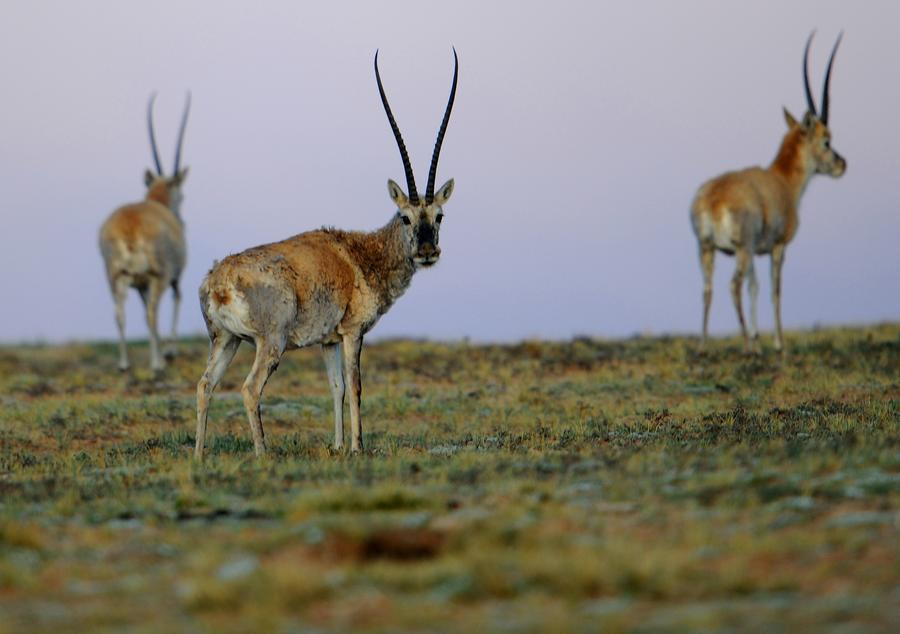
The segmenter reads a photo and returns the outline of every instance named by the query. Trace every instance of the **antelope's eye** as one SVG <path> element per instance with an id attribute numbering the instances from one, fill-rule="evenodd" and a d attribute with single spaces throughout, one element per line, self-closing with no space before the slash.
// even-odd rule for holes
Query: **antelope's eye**
<path id="1" fill-rule="evenodd" d="M 826 149 L 830 148 L 830 139 L 825 139 L 824 142 L 824 146 Z"/>
<path id="2" fill-rule="evenodd" d="M 443 213 L 439 213 L 436 215 L 435 222 L 439 224 L 440 224 L 442 220 L 443 216 Z"/>
<path id="3" fill-rule="evenodd" d="M 411 223 L 410 219 L 406 216 L 405 215 L 401 215 L 401 218 L 404 225 L 410 225 Z"/>

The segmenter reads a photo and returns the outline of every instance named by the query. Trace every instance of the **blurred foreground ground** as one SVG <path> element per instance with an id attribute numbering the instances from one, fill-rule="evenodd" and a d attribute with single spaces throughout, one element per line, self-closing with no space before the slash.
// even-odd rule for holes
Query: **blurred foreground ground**
<path id="1" fill-rule="evenodd" d="M 133 374 L 117 374 L 114 344 L 0 348 L 0 631 L 435 631 L 810 631 L 900 631 L 900 324 L 788 334 L 788 358 L 775 357 L 767 338 L 762 358 L 744 357 L 736 339 L 716 340 L 706 356 L 696 354 L 696 340 L 678 338 L 483 346 L 396 341 L 368 346 L 363 354 L 365 453 L 355 457 L 331 451 L 331 400 L 317 349 L 289 353 L 265 390 L 263 419 L 273 457 L 256 462 L 238 390 L 252 358 L 244 345 L 212 403 L 206 465 L 192 465 L 195 384 L 205 365 L 206 341 L 190 340 L 161 380 L 148 374 L 146 346 L 133 348 Z"/>

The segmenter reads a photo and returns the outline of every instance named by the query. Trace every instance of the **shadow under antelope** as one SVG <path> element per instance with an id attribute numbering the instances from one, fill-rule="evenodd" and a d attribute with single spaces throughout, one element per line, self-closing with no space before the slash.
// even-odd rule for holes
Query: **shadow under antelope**
<path id="1" fill-rule="evenodd" d="M 784 114 L 788 128 L 774 161 L 768 168 L 754 167 L 724 174 L 702 185 L 696 195 L 691 208 L 691 219 L 694 232 L 699 242 L 700 258 L 703 275 L 703 345 L 707 338 L 712 289 L 714 255 L 716 250 L 735 256 L 736 266 L 731 281 L 731 294 L 741 328 L 746 351 L 759 352 L 757 313 L 758 286 L 753 260 L 754 255 L 770 254 L 772 297 L 775 319 L 774 348 L 783 351 L 781 315 L 781 275 L 785 249 L 797 232 L 799 202 L 813 174 L 825 174 L 837 178 L 844 174 L 847 162 L 831 146 L 831 132 L 828 126 L 829 108 L 829 87 L 834 57 L 841 40 L 839 36 L 832 50 L 825 76 L 820 113 L 816 109 L 810 88 L 808 68 L 809 49 L 813 38 L 812 33 L 807 42 L 803 59 L 804 84 L 808 110 L 800 123 L 785 107 Z M 742 283 L 747 277 L 751 307 L 751 323 L 749 336 L 742 307 Z"/>
<path id="2" fill-rule="evenodd" d="M 124 371 L 130 368 L 125 337 L 125 302 L 129 288 L 136 288 L 144 304 L 149 335 L 151 369 L 155 371 L 163 370 L 164 362 L 160 351 L 157 317 L 160 299 L 167 287 L 172 287 L 174 303 L 170 344 L 165 356 L 174 356 L 177 317 L 180 303 L 179 279 L 186 262 L 186 248 L 183 223 L 180 213 L 183 196 L 181 192 L 189 168 L 180 169 L 181 153 L 186 125 L 190 109 L 190 93 L 187 97 L 179 130 L 172 176 L 165 175 L 160 161 L 153 124 L 154 93 L 150 99 L 148 107 L 148 130 L 156 171 L 145 170 L 146 198 L 142 201 L 126 205 L 113 212 L 100 228 L 99 244 L 115 306 L 115 312 L 119 335 L 119 369 Z"/>
<path id="3" fill-rule="evenodd" d="M 385 95 L 375 54 L 375 75 L 382 103 L 399 149 L 406 175 L 408 195 L 392 180 L 388 180 L 388 192 L 397 209 L 386 226 L 371 232 L 355 232 L 326 228 L 302 233 L 277 243 L 255 247 L 221 260 L 208 274 L 199 288 L 200 303 L 210 338 L 208 365 L 197 386 L 197 426 L 195 459 L 203 459 L 209 401 L 242 341 L 250 342 L 256 349 L 254 362 L 241 390 L 257 457 L 268 451 L 260 415 L 260 400 L 265 384 L 286 350 L 320 344 L 333 397 L 336 450 L 343 447 L 343 407 L 346 385 L 350 392 L 351 450 L 356 453 L 362 449 L 360 357 L 364 335 L 406 290 L 416 270 L 434 265 L 440 256 L 439 235 L 444 205 L 455 187 L 452 178 L 436 191 L 434 187 L 439 155 L 456 94 L 458 63 L 454 49 L 454 70 L 451 91 L 435 144 L 425 196 L 420 200 L 406 148 Z"/>

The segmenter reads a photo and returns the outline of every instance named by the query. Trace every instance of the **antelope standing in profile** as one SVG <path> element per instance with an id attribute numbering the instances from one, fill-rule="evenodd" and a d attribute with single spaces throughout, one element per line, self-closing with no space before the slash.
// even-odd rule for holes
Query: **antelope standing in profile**
<path id="1" fill-rule="evenodd" d="M 846 171 L 846 161 L 831 146 L 831 132 L 828 126 L 829 110 L 829 87 L 833 61 L 842 36 L 837 39 L 830 56 L 825 77 L 820 112 L 815 107 L 809 82 L 808 57 L 813 35 L 809 36 L 804 53 L 803 65 L 807 112 L 800 123 L 784 108 L 788 130 L 773 162 L 768 168 L 754 167 L 724 174 L 702 185 L 696 195 L 691 208 L 692 225 L 698 240 L 703 278 L 703 343 L 707 339 L 709 312 L 712 295 L 713 262 L 716 249 L 736 258 L 736 266 L 731 281 L 731 293 L 740 324 L 746 351 L 759 351 L 757 315 L 758 286 L 753 261 L 753 255 L 771 254 L 771 282 L 775 321 L 774 347 L 778 352 L 783 350 L 781 315 L 781 275 L 786 245 L 795 237 L 798 224 L 798 205 L 809 181 L 814 174 L 826 174 L 838 179 Z M 751 307 L 751 325 L 748 333 L 742 308 L 742 282 L 747 277 Z"/>
<path id="2" fill-rule="evenodd" d="M 174 302 L 170 347 L 166 351 L 167 356 L 174 354 L 177 318 L 180 301 L 179 279 L 185 265 L 186 253 L 183 222 L 179 211 L 183 198 L 181 190 L 189 169 L 181 169 L 181 151 L 190 105 L 190 94 L 188 93 L 179 130 L 172 177 L 165 176 L 160 160 L 153 126 L 153 107 L 156 94 L 152 95 L 148 107 L 148 129 L 156 171 L 145 170 L 145 182 L 147 193 L 144 201 L 126 205 L 114 211 L 101 227 L 99 242 L 111 291 L 115 302 L 116 321 L 119 333 L 119 368 L 124 371 L 130 368 L 125 338 L 125 316 L 124 305 L 129 287 L 137 289 L 144 304 L 149 332 L 151 370 L 160 371 L 165 365 L 160 353 L 157 320 L 159 301 L 166 288 L 172 287 Z"/>
<path id="3" fill-rule="evenodd" d="M 255 345 L 255 360 L 241 390 L 257 456 L 265 455 L 267 448 L 260 415 L 260 398 L 265 385 L 286 350 L 320 343 L 334 402 L 335 450 L 343 447 L 343 407 L 346 384 L 350 391 L 351 450 L 356 453 L 362 449 L 360 355 L 364 336 L 408 287 L 416 270 L 436 264 L 441 252 L 438 243 L 444 203 L 450 198 L 454 185 L 452 178 L 435 193 L 434 185 L 440 151 L 456 94 L 458 66 L 454 49 L 455 63 L 451 91 L 434 148 L 425 197 L 419 198 L 406 148 L 384 93 L 375 54 L 375 75 L 382 103 L 399 149 L 406 175 L 408 196 L 394 180 L 388 180 L 388 192 L 397 209 L 386 226 L 371 232 L 351 232 L 328 228 L 302 233 L 282 241 L 253 248 L 221 260 L 206 276 L 199 290 L 201 307 L 210 337 L 209 363 L 197 386 L 197 426 L 195 458 L 203 459 L 209 400 L 242 340 Z"/>

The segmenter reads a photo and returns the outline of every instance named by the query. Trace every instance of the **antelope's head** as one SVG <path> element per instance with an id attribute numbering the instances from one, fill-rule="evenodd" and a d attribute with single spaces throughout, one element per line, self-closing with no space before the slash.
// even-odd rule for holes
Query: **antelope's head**
<path id="1" fill-rule="evenodd" d="M 443 205 L 451 196 L 454 186 L 453 178 L 449 180 L 435 193 L 435 180 L 440 151 L 454 102 L 457 84 L 458 70 L 458 59 L 454 48 L 454 71 L 450 95 L 438 133 L 434 149 L 425 196 L 421 200 L 417 192 L 413 172 L 406 148 L 396 122 L 393 116 L 383 88 L 378 67 L 378 52 L 375 57 L 375 73 L 381 99 L 400 152 L 406 175 L 408 196 L 394 180 L 388 179 L 388 192 L 397 209 L 397 216 L 402 224 L 409 255 L 417 267 L 429 267 L 436 263 L 440 257 L 439 234 L 443 215 Z"/>
<path id="2" fill-rule="evenodd" d="M 153 119 L 153 107 L 156 96 L 155 92 L 150 99 L 148 107 L 148 129 L 155 168 L 155 172 L 150 169 L 146 170 L 144 179 L 148 190 L 148 197 L 164 204 L 180 219 L 180 208 L 183 201 L 182 186 L 189 172 L 187 167 L 181 168 L 181 155 L 184 135 L 191 104 L 191 94 L 187 94 L 179 131 L 176 149 L 173 172 L 171 176 L 165 175 L 160 159 L 155 135 Z"/>
<path id="3" fill-rule="evenodd" d="M 842 34 L 838 38 L 832 50 L 825 76 L 821 106 L 821 111 L 817 111 L 811 92 L 808 69 L 808 57 L 810 47 L 814 33 L 808 39 L 804 54 L 804 85 L 807 102 L 807 112 L 800 123 L 785 109 L 785 117 L 790 130 L 797 130 L 805 154 L 811 162 L 814 173 L 824 174 L 837 178 L 845 174 L 847 162 L 831 145 L 832 134 L 828 125 L 829 109 L 829 90 L 833 61 L 841 40 Z"/>

